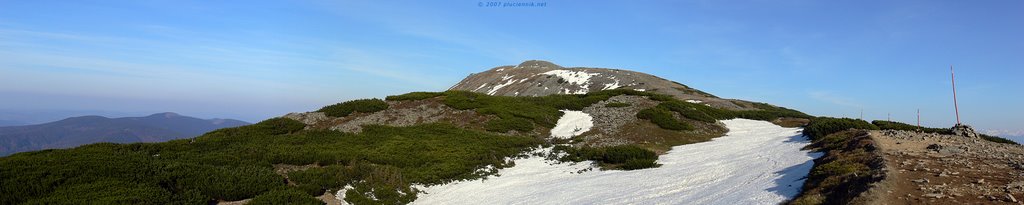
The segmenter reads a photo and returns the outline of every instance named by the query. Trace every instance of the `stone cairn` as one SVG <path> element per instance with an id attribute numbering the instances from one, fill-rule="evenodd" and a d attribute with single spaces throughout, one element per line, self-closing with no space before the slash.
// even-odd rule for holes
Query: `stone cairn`
<path id="1" fill-rule="evenodd" d="M 970 138 L 979 138 L 979 136 L 971 126 L 963 124 L 955 124 L 951 129 L 953 134 L 958 136 L 962 136 Z"/>

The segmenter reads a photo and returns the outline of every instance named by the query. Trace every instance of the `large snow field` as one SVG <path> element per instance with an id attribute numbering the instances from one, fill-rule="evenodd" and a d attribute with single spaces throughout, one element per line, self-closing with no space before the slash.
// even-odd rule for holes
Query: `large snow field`
<path id="1" fill-rule="evenodd" d="M 677 146 L 659 158 L 660 167 L 640 170 L 626 171 L 611 170 L 607 171 L 594 170 L 576 173 L 592 167 L 589 163 L 558 163 L 547 161 L 540 156 L 515 160 L 515 166 L 500 170 L 498 175 L 481 180 L 463 181 L 428 187 L 418 187 L 426 193 L 420 194 L 414 204 L 647 204 L 776 204 L 797 195 L 805 177 L 813 164 L 811 160 L 820 154 L 799 150 L 810 142 L 800 135 L 800 128 L 785 128 L 763 121 L 736 119 L 722 121 L 730 131 L 726 135 L 707 142 Z"/>

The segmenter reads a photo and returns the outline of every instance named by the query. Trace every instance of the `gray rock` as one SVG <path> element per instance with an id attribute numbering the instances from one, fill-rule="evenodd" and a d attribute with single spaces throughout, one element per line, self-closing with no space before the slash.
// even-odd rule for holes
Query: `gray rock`
<path id="1" fill-rule="evenodd" d="M 979 138 L 979 136 L 971 126 L 963 124 L 956 124 L 951 128 L 954 135 L 972 138 Z"/>
<path id="2" fill-rule="evenodd" d="M 328 117 L 324 113 L 320 112 L 308 112 L 304 113 L 289 113 L 283 117 L 291 119 L 296 120 L 308 125 L 312 125 L 328 120 Z"/>

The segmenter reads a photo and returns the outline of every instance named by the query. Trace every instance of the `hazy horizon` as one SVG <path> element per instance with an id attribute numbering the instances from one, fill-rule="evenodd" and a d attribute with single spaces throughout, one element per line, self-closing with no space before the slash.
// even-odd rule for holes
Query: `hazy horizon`
<path id="1" fill-rule="evenodd" d="M 0 97 L 0 111 L 91 111 L 137 115 L 168 112 L 203 118 L 230 118 L 253 122 L 291 112 L 311 111 L 326 105 L 359 98 L 377 98 L 414 91 L 443 91 L 469 74 L 533 59 L 550 61 L 565 67 L 597 67 L 627 69 L 652 74 L 723 97 L 771 103 L 815 115 L 858 118 L 862 109 L 866 120 L 888 118 L 913 124 L 920 108 L 924 127 L 951 127 L 955 122 L 948 66 L 956 68 L 961 121 L 985 133 L 1024 139 L 1024 81 L 1024 41 L 1023 2 L 1006 0 L 981 2 L 943 1 L 867 1 L 845 2 L 807 1 L 748 1 L 744 3 L 707 1 L 661 2 L 577 1 L 528 1 L 546 4 L 532 7 L 480 7 L 477 1 L 388 1 L 211 2 L 205 1 L 78 1 L 68 2 L 0 1 Z"/>

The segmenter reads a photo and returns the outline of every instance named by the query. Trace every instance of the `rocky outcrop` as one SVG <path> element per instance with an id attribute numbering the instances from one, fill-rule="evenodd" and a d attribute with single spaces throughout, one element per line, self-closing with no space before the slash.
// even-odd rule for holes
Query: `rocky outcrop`
<path id="1" fill-rule="evenodd" d="M 979 136 L 971 126 L 964 124 L 956 124 L 955 126 L 951 128 L 952 131 L 954 135 L 967 137 L 972 138 L 979 138 Z"/>
<path id="2" fill-rule="evenodd" d="M 967 125 L 957 125 L 952 128 L 954 134 L 948 135 L 910 131 L 885 130 L 871 132 L 871 137 L 878 142 L 887 165 L 892 168 L 888 171 L 891 177 L 883 181 L 877 200 L 889 204 L 973 204 L 1018 203 L 1018 199 L 1024 196 L 1024 146 L 993 142 L 982 139 Z"/>

